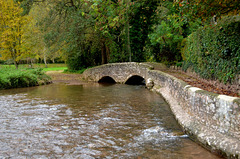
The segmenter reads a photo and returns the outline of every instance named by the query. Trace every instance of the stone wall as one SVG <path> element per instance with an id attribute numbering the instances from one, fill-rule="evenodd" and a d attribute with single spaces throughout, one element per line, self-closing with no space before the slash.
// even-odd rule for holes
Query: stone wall
<path id="1" fill-rule="evenodd" d="M 171 109 L 177 120 L 184 130 L 187 133 L 194 139 L 210 150 L 215 151 L 224 155 L 228 158 L 236 158 L 240 159 L 240 98 L 221 95 L 205 91 L 189 85 L 183 81 L 160 71 L 154 70 L 149 66 L 145 64 L 133 63 L 121 63 L 117 64 L 109 64 L 87 70 L 84 74 L 84 79 L 92 81 L 99 81 L 104 76 L 111 76 L 116 82 L 123 83 L 129 78 L 134 75 L 142 76 L 147 82 L 151 83 L 150 89 L 159 93 L 164 97 L 169 104 Z"/>
<path id="2" fill-rule="evenodd" d="M 194 139 L 200 142 L 202 145 L 211 150 L 222 154 L 228 158 L 240 158 L 240 98 L 221 95 L 205 91 L 195 87 L 193 87 L 178 79 L 165 73 L 159 71 L 151 70 L 149 73 L 148 78 L 151 78 L 154 83 L 154 87 L 151 89 L 161 94 L 166 100 L 169 104 L 171 109 L 179 123 L 186 132 Z"/>

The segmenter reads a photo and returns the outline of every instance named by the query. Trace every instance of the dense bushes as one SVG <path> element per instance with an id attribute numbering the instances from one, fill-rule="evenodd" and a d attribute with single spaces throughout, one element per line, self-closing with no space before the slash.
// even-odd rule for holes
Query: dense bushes
<path id="1" fill-rule="evenodd" d="M 0 59 L 0 64 L 2 64 L 6 61 L 4 61 Z M 1 54 L 0 56 L 1 58 Z"/>
<path id="2" fill-rule="evenodd" d="M 239 74 L 240 68 L 240 23 L 240 17 L 226 17 L 220 22 L 216 25 L 209 25 L 199 29 L 195 32 L 190 35 L 184 42 L 184 47 L 182 50 L 182 54 L 184 61 L 183 65 L 183 69 L 186 70 L 190 68 L 204 78 L 218 80 L 225 83 L 229 82 L 232 83 Z"/>
<path id="3" fill-rule="evenodd" d="M 17 70 L 13 68 L 1 68 L 0 71 L 0 89 L 18 88 L 23 87 L 27 87 L 39 85 L 43 83 L 47 83 L 50 81 L 50 77 L 47 76 L 42 70 L 43 69 L 29 69 Z"/>

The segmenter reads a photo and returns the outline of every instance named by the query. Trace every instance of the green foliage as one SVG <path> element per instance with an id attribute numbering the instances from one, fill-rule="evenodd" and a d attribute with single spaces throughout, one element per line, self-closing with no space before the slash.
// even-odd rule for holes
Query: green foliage
<path id="1" fill-rule="evenodd" d="M 69 69 L 64 70 L 64 73 L 74 73 L 81 74 L 88 68 L 84 68 L 80 70 L 67 70 Z"/>
<path id="2" fill-rule="evenodd" d="M 145 61 L 146 57 L 145 58 L 144 48 L 149 41 L 148 34 L 152 32 L 152 27 L 156 22 L 156 17 L 155 19 L 157 6 L 158 1 L 154 0 L 150 1 L 146 0 L 142 0 L 135 4 L 137 5 L 132 6 L 131 10 L 134 14 L 130 14 L 130 36 L 132 55 L 132 60 L 135 61 Z"/>
<path id="3" fill-rule="evenodd" d="M 0 60 L 0 64 L 3 64 L 5 61 L 4 60 Z M 0 56 L 1 56 L 1 55 L 0 54 Z"/>
<path id="4" fill-rule="evenodd" d="M 0 77 L 0 89 L 8 88 L 11 84 L 7 77 L 7 75 L 3 74 L 2 75 L 0 71 L 1 76 Z"/>
<path id="5" fill-rule="evenodd" d="M 176 64 L 180 66 L 182 59 L 186 60 L 184 63 L 184 68 L 192 67 L 204 77 L 209 78 L 216 78 L 220 76 L 221 80 L 226 82 L 236 74 L 234 71 L 233 66 L 229 67 L 228 61 L 238 66 L 238 46 L 239 38 L 237 38 L 238 33 L 233 33 L 238 26 L 228 23 L 216 26 L 207 26 L 196 31 L 200 27 L 204 27 L 202 21 L 206 21 L 214 15 L 237 14 L 239 7 L 238 0 L 231 1 L 195 0 L 191 1 L 181 0 L 172 1 L 158 0 L 153 0 L 149 1 L 145 0 L 74 0 L 66 1 L 50 0 L 46 1 L 16 0 L 20 2 L 24 10 L 23 14 L 31 14 L 34 20 L 28 28 L 35 28 L 30 31 L 26 40 L 31 40 L 29 44 L 32 48 L 30 52 L 35 52 L 39 58 L 44 59 L 45 62 L 50 59 L 53 61 L 58 58 L 67 62 L 68 70 L 75 71 L 88 67 L 110 62 L 125 62 L 130 60 L 135 61 L 148 61 L 163 62 L 168 65 Z M 227 72 L 226 75 L 219 73 L 223 71 Z M 216 69 L 221 70 L 217 73 Z"/>
<path id="6" fill-rule="evenodd" d="M 157 9 L 158 14 L 159 24 L 158 24 L 153 27 L 154 31 L 150 34 L 147 36 L 150 38 L 151 46 L 149 46 L 149 49 L 152 54 L 156 60 L 156 61 L 161 62 L 174 63 L 172 62 L 181 60 L 180 51 L 180 44 L 183 39 L 184 30 L 183 27 L 185 25 L 185 21 L 182 20 L 180 16 L 178 16 L 177 12 L 178 11 L 173 9 L 171 3 L 169 2 L 165 2 L 166 7 L 162 6 Z"/>
<path id="7" fill-rule="evenodd" d="M 41 82 L 46 83 L 47 83 L 50 81 L 50 77 L 45 74 L 42 70 L 43 69 L 27 69 L 17 70 L 13 68 L 1 68 L 0 73 L 0 89 L 18 88 L 22 87 L 26 87 L 35 86 L 41 84 Z"/>
<path id="8" fill-rule="evenodd" d="M 26 13 L 32 14 L 36 22 L 37 29 L 35 35 L 40 42 L 36 44 L 37 47 L 41 46 L 44 53 L 38 53 L 41 59 L 45 59 L 55 57 L 59 57 L 58 53 L 68 62 L 69 69 L 74 70 L 78 70 L 82 68 L 109 62 L 127 62 L 132 50 L 132 61 L 145 61 L 146 57 L 144 52 L 146 44 L 150 42 L 148 35 L 152 30 L 152 25 L 156 22 L 154 17 L 156 13 L 155 11 L 158 5 L 158 0 L 149 1 L 145 0 L 136 1 L 124 0 L 111 0 L 101 1 L 97 0 L 89 1 L 78 0 L 70 1 L 58 1 L 52 0 L 40 2 L 36 5 L 31 0 L 19 0 Z M 32 12 L 28 9 L 32 7 Z"/>
<path id="9" fill-rule="evenodd" d="M 21 6 L 24 10 L 25 11 L 21 14 L 24 15 L 25 15 L 29 13 L 34 1 L 30 0 L 16 0 L 17 2 L 21 2 Z"/>
<path id="10" fill-rule="evenodd" d="M 208 20 L 213 17 L 213 16 L 218 17 L 229 15 L 237 15 L 239 14 L 240 4 L 238 0 L 193 0 L 189 1 L 183 0 L 178 0 L 174 2 L 175 4 L 175 6 L 179 6 L 179 9 L 182 15 L 187 16 L 193 19 L 198 18 L 202 18 L 200 19 L 204 21 Z"/>
<path id="11" fill-rule="evenodd" d="M 182 67 L 183 63 L 184 62 L 177 62 L 176 65 L 178 67 Z"/>
<path id="12" fill-rule="evenodd" d="M 146 55 L 154 59 L 158 62 L 162 62 L 168 65 L 171 65 L 176 63 L 177 62 L 182 60 L 180 51 L 182 46 L 181 45 L 185 37 L 186 37 L 194 31 L 201 25 L 201 20 L 197 19 L 193 21 L 187 16 L 181 14 L 179 5 L 174 2 L 168 1 L 162 1 L 159 5 L 155 12 L 157 13 L 156 20 L 157 18 L 158 23 L 152 26 L 153 32 L 149 34 L 148 35 L 148 36 L 150 40 L 150 44 L 149 44 L 145 47 L 146 51 Z"/>
<path id="13" fill-rule="evenodd" d="M 95 29 L 95 20 L 92 14 L 89 10 L 91 9 L 91 3 L 85 3 L 79 0 L 79 3 L 74 3 L 69 6 L 62 2 L 55 2 L 56 4 L 52 7 L 50 12 L 50 16 L 44 18 L 43 25 L 46 31 L 44 38 L 46 44 L 51 52 L 60 52 L 65 55 L 69 70 L 78 70 L 85 67 L 101 64 L 101 49 L 103 41 L 102 37 L 98 30 Z"/>
<path id="14" fill-rule="evenodd" d="M 43 71 L 49 71 L 44 69 L 50 68 L 49 69 L 61 68 L 65 68 L 68 66 L 65 64 L 61 63 L 55 64 L 57 63 L 53 64 L 48 64 L 48 66 L 49 67 L 45 68 L 45 64 L 35 64 L 34 63 L 33 68 L 43 68 Z M 20 66 L 22 66 L 21 64 Z M 27 66 L 26 64 L 25 66 Z"/>
<path id="15" fill-rule="evenodd" d="M 73 52 L 72 56 L 68 56 L 68 62 L 67 60 L 68 69 L 71 70 L 79 70 L 85 67 L 85 63 L 84 58 L 81 53 L 76 53 L 74 54 Z"/>
<path id="16" fill-rule="evenodd" d="M 239 36 L 240 38 L 240 19 L 237 15 L 237 17 L 225 17 L 219 24 L 214 26 L 210 25 L 203 27 L 199 29 L 188 37 L 185 45 L 183 49 L 182 48 L 182 53 L 184 61 L 183 68 L 185 70 L 191 68 L 200 75 L 204 78 L 211 79 L 217 79 L 222 82 L 226 83 L 229 82 L 233 82 L 235 78 L 239 75 L 240 67 L 240 47 L 239 45 L 240 41 Z"/>

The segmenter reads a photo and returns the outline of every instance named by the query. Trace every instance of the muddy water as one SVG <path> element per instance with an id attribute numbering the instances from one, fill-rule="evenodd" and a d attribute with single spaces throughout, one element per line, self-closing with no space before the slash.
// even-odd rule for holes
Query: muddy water
<path id="1" fill-rule="evenodd" d="M 174 119 L 168 106 L 160 96 L 147 90 L 141 86 L 117 85 L 101 85 L 97 84 L 79 85 L 52 84 L 52 85 L 30 88 L 7 90 L 0 91 L 0 158 L 37 158 L 69 158 L 91 159 L 98 158 L 105 158 L 109 159 L 122 158 L 130 158 L 171 159 L 217 159 L 218 157 L 207 151 L 190 140 L 181 130 Z"/>

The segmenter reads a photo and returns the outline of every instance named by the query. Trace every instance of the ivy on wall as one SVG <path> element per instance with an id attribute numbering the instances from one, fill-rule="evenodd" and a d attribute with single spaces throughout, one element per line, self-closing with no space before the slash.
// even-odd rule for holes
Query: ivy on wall
<path id="1" fill-rule="evenodd" d="M 232 83 L 238 76 L 240 72 L 240 26 L 240 16 L 235 16 L 233 17 L 225 17 L 216 25 L 210 25 L 203 27 L 199 29 L 195 32 L 190 35 L 184 42 L 185 44 L 182 50 L 182 56 L 184 60 L 183 67 L 185 71 L 190 68 L 204 78 L 218 80 L 222 82 L 227 83 L 227 82 Z"/>

